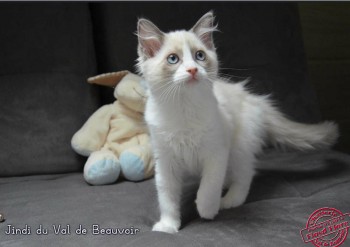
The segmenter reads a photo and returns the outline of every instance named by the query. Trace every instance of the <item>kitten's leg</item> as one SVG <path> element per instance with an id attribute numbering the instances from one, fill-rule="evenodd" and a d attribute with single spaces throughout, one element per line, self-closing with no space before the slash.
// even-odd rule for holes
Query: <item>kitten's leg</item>
<path id="1" fill-rule="evenodd" d="M 220 209 L 226 209 L 240 206 L 244 203 L 247 197 L 254 174 L 254 163 L 255 159 L 253 155 L 249 154 L 250 155 L 245 155 L 239 154 L 241 155 L 231 156 L 230 158 L 230 162 L 228 172 L 230 173 L 229 176 L 230 176 L 229 181 L 231 183 L 227 192 L 223 198 L 222 197 L 221 202 Z"/>
<path id="2" fill-rule="evenodd" d="M 166 159 L 158 159 L 156 166 L 156 173 L 155 178 L 156 182 L 156 186 L 158 193 L 158 198 L 160 209 L 160 221 L 156 223 L 153 227 L 152 231 L 159 231 L 163 232 L 172 233 L 178 232 L 181 223 L 180 218 L 180 208 L 181 186 L 180 178 L 174 174 L 173 165 L 175 165 L 174 161 Z"/>
<path id="3" fill-rule="evenodd" d="M 197 209 L 201 217 L 207 219 L 213 219 L 217 214 L 220 208 L 220 200 L 226 171 L 227 163 L 227 155 L 220 153 L 222 154 L 212 155 L 211 157 L 207 157 L 204 161 L 204 165 L 202 173 L 202 176 L 197 194 L 196 205 L 197 203 Z"/>

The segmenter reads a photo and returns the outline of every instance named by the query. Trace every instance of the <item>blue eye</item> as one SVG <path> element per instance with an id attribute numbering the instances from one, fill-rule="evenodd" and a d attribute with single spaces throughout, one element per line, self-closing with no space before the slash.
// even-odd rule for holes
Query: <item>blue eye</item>
<path id="1" fill-rule="evenodd" d="M 204 61 L 206 59 L 206 55 L 205 55 L 204 51 L 199 50 L 199 51 L 196 52 L 195 57 L 196 59 L 200 61 Z"/>
<path id="2" fill-rule="evenodd" d="M 174 64 L 178 63 L 179 59 L 179 57 L 175 54 L 170 54 L 167 58 L 168 63 L 170 64 Z"/>

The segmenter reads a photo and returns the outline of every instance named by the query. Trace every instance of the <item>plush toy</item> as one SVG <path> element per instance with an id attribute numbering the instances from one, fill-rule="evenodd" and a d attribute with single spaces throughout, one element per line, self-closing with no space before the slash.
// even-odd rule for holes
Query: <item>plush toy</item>
<path id="1" fill-rule="evenodd" d="M 103 106 L 96 111 L 87 121 L 78 132 L 75 133 L 71 141 L 71 145 L 76 152 L 84 156 L 88 156 L 84 169 L 84 177 L 87 182 L 93 185 L 101 185 L 113 183 L 117 180 L 120 175 L 131 181 L 138 181 L 146 179 L 150 177 L 154 174 L 154 167 L 148 131 L 143 118 L 143 114 L 146 100 L 145 91 L 141 84 L 142 80 L 141 77 L 127 71 L 121 71 L 112 73 L 104 74 L 87 79 L 89 83 L 108 86 L 115 87 L 114 95 L 117 99 L 114 103 Z"/>

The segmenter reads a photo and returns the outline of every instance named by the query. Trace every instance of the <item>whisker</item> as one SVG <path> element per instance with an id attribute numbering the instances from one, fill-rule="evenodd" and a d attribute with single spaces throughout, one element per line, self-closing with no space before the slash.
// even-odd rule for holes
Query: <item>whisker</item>
<path id="1" fill-rule="evenodd" d="M 217 74 L 217 76 L 221 77 L 230 78 L 230 80 L 233 78 L 243 79 L 244 80 L 249 78 L 249 76 L 239 76 L 237 75 L 224 73 L 220 71 L 218 71 L 214 69 L 208 69 L 207 72 L 209 74 Z"/>
<path id="2" fill-rule="evenodd" d="M 167 102 L 168 101 L 170 97 L 168 96 L 170 96 L 172 91 L 173 91 L 174 85 L 175 84 L 170 84 L 170 86 L 163 92 L 162 97 L 164 102 Z"/>
<path id="3" fill-rule="evenodd" d="M 240 76 L 228 74 L 223 73 L 219 72 L 218 75 L 221 76 L 232 78 L 233 76 L 235 78 L 246 79 L 249 77 L 247 76 Z"/>
<path id="4" fill-rule="evenodd" d="M 181 99 L 181 93 L 182 87 L 184 84 L 184 82 L 183 81 L 179 82 L 182 84 L 180 85 L 178 90 L 177 93 L 177 99 L 179 103 Z"/>
<path id="5" fill-rule="evenodd" d="M 172 89 L 169 95 L 170 96 L 171 96 L 173 103 L 173 104 L 177 103 L 175 101 L 175 95 L 177 88 L 177 84 L 173 84 L 172 87 Z"/>
<path id="6" fill-rule="evenodd" d="M 251 70 L 251 68 L 224 68 L 220 67 L 220 70 L 229 70 L 240 71 L 244 71 Z"/>

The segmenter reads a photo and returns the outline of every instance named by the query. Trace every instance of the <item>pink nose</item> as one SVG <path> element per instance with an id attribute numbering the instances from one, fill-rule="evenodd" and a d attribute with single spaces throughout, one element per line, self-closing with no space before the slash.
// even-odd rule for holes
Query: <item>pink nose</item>
<path id="1" fill-rule="evenodd" d="M 191 68 L 190 68 L 186 70 L 186 71 L 192 75 L 193 76 L 197 73 L 198 69 L 195 67 Z"/>

